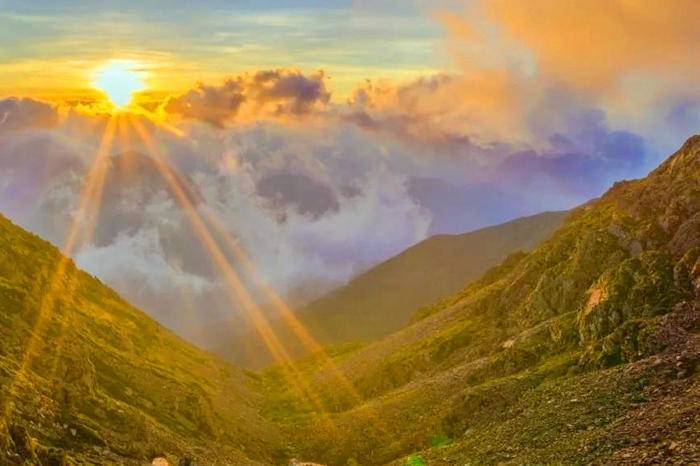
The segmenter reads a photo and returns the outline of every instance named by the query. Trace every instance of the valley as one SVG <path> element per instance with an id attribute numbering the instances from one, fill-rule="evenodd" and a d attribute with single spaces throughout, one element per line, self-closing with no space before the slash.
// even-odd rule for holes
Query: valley
<path id="1" fill-rule="evenodd" d="M 694 136 L 646 178 L 616 183 L 605 195 L 572 211 L 552 236 L 527 252 L 516 252 L 452 295 L 416 311 L 405 326 L 371 343 L 337 345 L 323 352 L 256 371 L 241 370 L 173 335 L 64 257 L 54 247 L 3 218 L 0 222 L 0 336 L 0 396 L 4 413 L 0 429 L 0 462 L 11 464 L 142 464 L 162 455 L 172 464 L 288 464 L 292 458 L 331 465 L 567 464 L 692 464 L 700 461 L 700 136 Z"/>

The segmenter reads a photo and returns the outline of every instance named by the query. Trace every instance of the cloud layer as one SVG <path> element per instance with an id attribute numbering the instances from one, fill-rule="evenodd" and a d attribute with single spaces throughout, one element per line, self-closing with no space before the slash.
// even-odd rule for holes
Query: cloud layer
<path id="1" fill-rule="evenodd" d="M 196 87 L 156 104 L 154 114 L 133 116 L 153 140 L 152 146 L 143 143 L 134 129 L 122 124 L 110 153 L 96 231 L 75 252 L 76 261 L 170 326 L 193 337 L 198 326 L 239 312 L 227 297 L 222 280 L 154 160 L 153 146 L 165 153 L 198 210 L 215 214 L 229 238 L 248 252 L 265 279 L 283 294 L 315 294 L 433 234 L 460 232 L 545 210 L 570 208 L 602 193 L 616 179 L 642 176 L 700 124 L 700 101 L 691 64 L 698 51 L 695 3 L 687 2 L 686 9 L 635 2 L 573 2 L 535 1 L 527 7 L 497 0 L 485 0 L 435 14 L 447 32 L 446 43 L 454 58 L 454 69 L 408 81 L 370 80 L 359 83 L 347 101 L 331 100 L 331 85 L 326 72 L 304 73 L 295 69 L 258 70 Z M 71 223 L 85 214 L 75 211 L 81 186 L 97 152 L 107 117 L 69 106 L 56 106 L 30 99 L 0 99 L 0 211 L 60 245 Z M 260 302 L 266 301 L 250 279 L 246 284 Z"/>

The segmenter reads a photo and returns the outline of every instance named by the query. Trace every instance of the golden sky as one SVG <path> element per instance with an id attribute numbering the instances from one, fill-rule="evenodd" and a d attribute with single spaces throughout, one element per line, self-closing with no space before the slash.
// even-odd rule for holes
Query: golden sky
<path id="1" fill-rule="evenodd" d="M 138 63 L 147 74 L 146 82 L 148 90 L 158 93 L 180 92 L 199 82 L 215 82 L 227 76 L 260 69 L 295 68 L 308 73 L 322 68 L 331 80 L 335 98 L 343 100 L 357 83 L 365 79 L 388 78 L 405 80 L 444 69 L 449 61 L 441 50 L 442 28 L 425 9 L 407 2 L 397 2 L 391 7 L 373 5 L 369 2 L 333 1 L 318 2 L 310 1 L 295 2 L 275 1 L 142 2 L 34 1 L 0 1 L 0 95 L 19 95 L 55 99 L 79 99 L 96 97 L 91 88 L 97 72 L 108 60 L 128 60 Z"/>

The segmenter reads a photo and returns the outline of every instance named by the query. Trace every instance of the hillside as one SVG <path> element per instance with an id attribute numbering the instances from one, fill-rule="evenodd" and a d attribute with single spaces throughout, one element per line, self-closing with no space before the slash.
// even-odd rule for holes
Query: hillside
<path id="1" fill-rule="evenodd" d="M 560 226 L 566 216 L 567 212 L 548 212 L 459 235 L 440 235 L 429 238 L 361 274 L 345 285 L 299 309 L 297 315 L 315 337 L 324 344 L 337 344 L 354 341 L 373 341 L 403 327 L 417 309 L 456 292 L 513 252 L 530 249 L 549 236 Z M 255 333 L 251 333 L 237 338 L 228 338 L 212 345 L 216 352 L 241 365 L 260 367 L 272 361 Z M 302 355 L 303 348 L 285 325 L 278 322 L 275 330 L 292 354 Z"/>
<path id="2" fill-rule="evenodd" d="M 0 419 L 0 464 L 29 464 L 58 465 L 84 461 L 90 464 L 145 464 L 155 455 L 166 455 L 174 464 L 194 457 L 200 464 L 272 464 L 277 455 L 285 456 L 276 447 L 281 444 L 279 431 L 259 414 L 262 401 L 256 381 L 233 367 L 185 342 L 127 303 L 96 279 L 79 270 L 54 247 L 0 216 L 0 399 L 3 415 Z"/>
<path id="3" fill-rule="evenodd" d="M 330 413 L 325 424 L 282 390 L 276 391 L 281 425 L 285 424 L 302 456 L 333 465 L 354 464 L 439 465 L 496 463 L 525 464 L 698 464 L 700 456 L 700 135 L 688 140 L 680 150 L 645 179 L 617 183 L 603 197 L 575 210 L 554 236 L 529 253 L 517 253 L 451 298 L 422 311 L 411 325 L 379 341 L 335 356 L 335 370 L 318 360 L 308 359 L 303 369 Z M 336 370 L 355 388 L 358 397 L 340 390 Z M 271 368 L 267 376 L 273 379 L 277 371 Z"/>
<path id="4" fill-rule="evenodd" d="M 333 466 L 361 465 L 550 464 L 698 464 L 700 460 L 700 136 L 695 137 L 645 179 L 618 183 L 603 196 L 573 211 L 555 234 L 530 252 L 517 252 L 451 297 L 422 308 L 404 328 L 372 344 L 335 347 L 327 359 L 318 353 L 293 366 L 274 366 L 261 373 L 245 373 L 180 340 L 63 257 L 54 247 L 0 217 L 0 403 L 0 464 L 143 464 L 164 455 L 174 464 L 251 465 L 285 464 L 293 456 Z"/>

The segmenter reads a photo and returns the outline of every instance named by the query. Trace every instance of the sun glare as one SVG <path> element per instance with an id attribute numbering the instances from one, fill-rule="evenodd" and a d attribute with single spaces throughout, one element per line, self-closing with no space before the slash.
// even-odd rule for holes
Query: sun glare
<path id="1" fill-rule="evenodd" d="M 144 89 L 145 72 L 140 69 L 143 66 L 133 61 L 119 60 L 115 60 L 107 63 L 97 71 L 93 85 L 100 90 L 107 94 L 110 101 L 118 108 L 124 107 L 132 101 L 133 94 Z"/>

